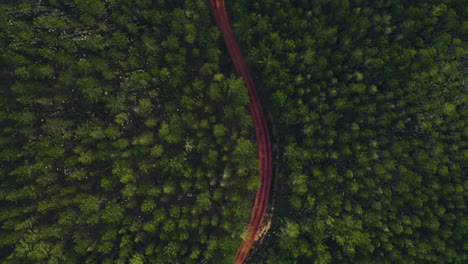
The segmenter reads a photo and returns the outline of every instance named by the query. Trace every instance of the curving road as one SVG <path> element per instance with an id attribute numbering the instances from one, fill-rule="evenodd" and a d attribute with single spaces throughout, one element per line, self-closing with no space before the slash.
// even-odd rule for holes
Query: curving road
<path id="1" fill-rule="evenodd" d="M 269 197 L 272 170 L 271 151 L 271 146 L 269 133 L 264 113 L 250 73 L 246 66 L 238 44 L 231 29 L 225 7 L 224 0 L 210 0 L 211 9 L 217 24 L 221 31 L 229 53 L 233 62 L 236 71 L 239 76 L 243 77 L 245 83 L 248 89 L 249 99 L 249 109 L 252 116 L 255 129 L 258 146 L 258 157 L 260 162 L 259 175 L 261 182 L 261 186 L 257 191 L 249 225 L 249 235 L 242 243 L 239 248 L 236 257 L 235 264 L 243 264 L 256 239 L 258 238 L 265 214 Z"/>

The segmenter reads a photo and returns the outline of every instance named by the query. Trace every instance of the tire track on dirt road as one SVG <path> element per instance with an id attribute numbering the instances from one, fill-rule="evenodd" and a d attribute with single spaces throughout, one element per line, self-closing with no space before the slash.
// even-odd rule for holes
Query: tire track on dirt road
<path id="1" fill-rule="evenodd" d="M 249 94 L 249 109 L 251 113 L 255 129 L 258 147 L 258 156 L 260 163 L 259 174 L 261 185 L 256 194 L 254 205 L 252 209 L 249 225 L 249 233 L 240 246 L 236 255 L 235 264 L 243 264 L 247 257 L 255 241 L 257 240 L 261 230 L 265 215 L 269 198 L 272 171 L 271 146 L 269 132 L 264 112 L 260 102 L 259 97 L 250 73 L 245 63 L 239 46 L 231 29 L 225 7 L 224 0 L 210 0 L 211 10 L 218 26 L 222 34 L 236 71 L 239 76 L 243 78 Z"/>

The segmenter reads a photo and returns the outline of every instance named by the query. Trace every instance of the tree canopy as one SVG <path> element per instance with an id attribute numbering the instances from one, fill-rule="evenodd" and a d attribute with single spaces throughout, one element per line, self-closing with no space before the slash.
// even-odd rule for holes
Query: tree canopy
<path id="1" fill-rule="evenodd" d="M 104 263 L 158 264 L 175 263 L 231 263 L 245 234 L 255 190 L 258 186 L 255 134 L 247 108 L 248 94 L 241 78 L 236 78 L 223 42 L 205 0 L 20 0 L 3 0 L 0 5 L 0 262 L 5 264 L 30 263 Z M 468 263 L 468 243 L 467 238 L 468 82 L 466 3 L 461 0 L 374 0 L 279 0 L 250 1 L 226 1 L 229 16 L 266 108 L 271 112 L 277 133 L 278 161 L 277 189 L 273 190 L 276 209 L 269 235 L 250 263 Z"/>
<path id="2" fill-rule="evenodd" d="M 334 1 L 239 1 L 229 2 L 235 33 L 239 36 L 251 67 L 255 71 L 261 92 L 276 119 L 280 152 L 280 181 L 288 184 L 286 208 L 280 208 L 273 218 L 273 235 L 251 263 L 462 263 L 467 262 L 467 157 L 467 61 L 466 22 L 462 19 L 468 15 L 462 1 Z"/>
<path id="3" fill-rule="evenodd" d="M 220 34 L 213 23 L 205 1 L 150 1 L 51 0 L 47 1 L 2 1 L 0 9 L 0 263 L 198 263 L 202 260 L 231 263 L 248 222 L 257 176 L 256 152 L 251 119 L 247 109 L 248 97 L 242 81 L 234 76 L 226 55 L 222 55 Z"/>

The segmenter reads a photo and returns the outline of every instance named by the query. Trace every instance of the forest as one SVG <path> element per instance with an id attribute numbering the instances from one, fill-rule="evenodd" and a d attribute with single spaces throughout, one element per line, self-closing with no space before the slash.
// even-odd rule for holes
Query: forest
<path id="1" fill-rule="evenodd" d="M 112 264 L 184 264 L 233 263 L 239 245 L 248 233 L 247 226 L 259 180 L 255 133 L 248 107 L 248 94 L 242 79 L 237 77 L 206 0 L 1 0 L 0 5 L 0 263 L 9 264 Z M 275 208 L 269 234 L 247 262 L 254 264 L 398 263 L 468 263 L 468 123 L 468 28 L 465 0 L 260 0 L 226 0 L 228 14 L 267 112 L 271 114 L 270 124 L 277 132 L 278 157 L 272 203 Z"/>
<path id="2" fill-rule="evenodd" d="M 248 96 L 241 80 L 234 75 L 227 57 L 222 55 L 220 34 L 204 1 L 102 1 L 65 0 L 61 1 L 11 1 L 0 6 L 0 263 L 53 263 L 132 263 L 198 263 L 203 260 L 213 263 L 232 263 L 238 246 L 245 235 L 254 193 L 258 186 L 256 152 L 252 121 L 247 109 Z"/>
<path id="3" fill-rule="evenodd" d="M 271 238 L 249 263 L 468 263 L 468 216 L 467 212 L 468 180 L 467 174 L 468 152 L 468 65 L 467 56 L 468 10 L 464 1 L 363 1 L 359 0 L 285 1 L 256 1 L 238 0 L 227 2 L 235 33 L 239 38 L 262 95 L 272 112 L 278 127 L 280 154 L 280 172 L 277 178 L 289 187 L 284 192 L 287 201 L 273 218 L 274 228 L 270 234 Z"/>

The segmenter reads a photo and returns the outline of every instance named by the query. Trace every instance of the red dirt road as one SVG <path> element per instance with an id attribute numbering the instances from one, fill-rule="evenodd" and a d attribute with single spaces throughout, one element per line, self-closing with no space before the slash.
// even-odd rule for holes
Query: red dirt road
<path id="1" fill-rule="evenodd" d="M 261 186 L 257 191 L 249 225 L 249 235 L 242 243 L 238 250 L 236 257 L 235 264 L 243 264 L 254 242 L 258 238 L 265 214 L 269 197 L 272 170 L 271 157 L 271 146 L 269 133 L 264 113 L 250 73 L 246 66 L 238 44 L 231 29 L 225 7 L 224 0 L 210 0 L 211 9 L 217 24 L 221 31 L 229 53 L 233 62 L 236 71 L 239 76 L 243 77 L 245 84 L 248 89 L 249 99 L 249 109 L 251 113 L 256 133 L 258 148 L 258 157 L 260 162 L 259 175 L 261 182 Z"/>

